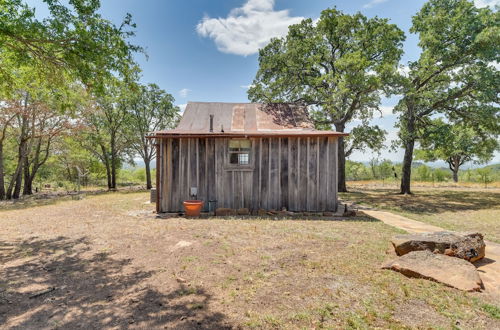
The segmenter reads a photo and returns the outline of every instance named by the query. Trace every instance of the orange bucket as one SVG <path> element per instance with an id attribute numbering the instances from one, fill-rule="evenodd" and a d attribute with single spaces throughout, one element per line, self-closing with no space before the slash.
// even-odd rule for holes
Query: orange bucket
<path id="1" fill-rule="evenodd" d="M 183 202 L 184 207 L 186 216 L 199 217 L 201 213 L 201 210 L 204 204 L 204 202 L 200 200 L 188 200 Z"/>

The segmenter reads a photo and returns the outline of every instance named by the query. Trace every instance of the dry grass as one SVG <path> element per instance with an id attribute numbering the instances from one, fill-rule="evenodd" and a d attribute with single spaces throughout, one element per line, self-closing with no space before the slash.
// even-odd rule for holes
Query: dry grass
<path id="1" fill-rule="evenodd" d="M 0 212 L 0 323 L 5 328 L 164 328 L 341 328 L 450 328 L 454 327 L 491 329 L 500 327 L 498 308 L 485 294 L 460 292 L 429 281 L 406 278 L 399 274 L 378 269 L 381 263 L 392 256 L 386 253 L 389 238 L 399 231 L 379 222 L 360 218 L 349 221 L 330 221 L 211 219 L 206 220 L 156 219 L 152 212 L 153 206 L 146 203 L 147 193 L 114 193 L 51 205 Z M 55 291 L 30 299 L 31 294 L 55 286 Z"/>
<path id="2" fill-rule="evenodd" d="M 489 191 L 491 190 L 500 192 L 500 181 L 497 181 L 489 183 L 485 187 L 483 183 L 473 182 L 460 182 L 456 183 L 452 182 L 434 182 L 416 181 L 412 181 L 412 188 L 417 190 L 422 189 L 426 190 L 435 188 L 439 189 L 456 190 L 474 190 Z M 400 182 L 399 180 L 390 179 L 388 180 L 370 180 L 348 181 L 347 186 L 355 188 L 384 188 L 395 189 L 399 188 Z"/>
<path id="3" fill-rule="evenodd" d="M 384 188 L 378 187 L 377 189 L 350 185 L 351 192 L 342 195 L 342 199 L 354 201 L 359 204 L 363 204 L 395 212 L 413 219 L 456 231 L 478 231 L 484 234 L 486 239 L 500 243 L 500 191 L 491 189 L 483 190 L 456 189 L 450 190 L 443 188 L 428 189 L 416 188 L 413 195 L 407 196 L 398 194 L 398 190 L 394 188 Z"/>

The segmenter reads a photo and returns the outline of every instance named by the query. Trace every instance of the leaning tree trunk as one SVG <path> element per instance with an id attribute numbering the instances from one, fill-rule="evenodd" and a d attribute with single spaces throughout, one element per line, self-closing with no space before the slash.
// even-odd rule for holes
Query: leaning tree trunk
<path id="1" fill-rule="evenodd" d="M 453 181 L 456 183 L 458 183 L 458 168 L 454 170 L 453 171 Z"/>
<path id="2" fill-rule="evenodd" d="M 27 146 L 26 145 L 26 141 L 22 138 L 19 147 L 18 163 L 15 171 L 6 193 L 7 199 L 17 199 L 20 197 L 21 189 L 23 174 L 23 169 L 25 164 L 25 160 L 26 154 L 25 156 Z"/>
<path id="3" fill-rule="evenodd" d="M 346 181 L 345 170 L 346 160 L 345 149 L 344 138 L 339 136 L 338 141 L 338 176 L 337 180 L 338 188 L 338 192 L 347 192 Z M 337 132 L 344 132 L 345 128 L 344 124 L 335 124 L 335 128 Z"/>
<path id="4" fill-rule="evenodd" d="M 21 193 L 22 179 L 22 171 L 20 170 L 17 175 L 15 181 L 15 186 L 13 191 L 12 196 L 13 199 L 17 199 L 19 198 Z"/>

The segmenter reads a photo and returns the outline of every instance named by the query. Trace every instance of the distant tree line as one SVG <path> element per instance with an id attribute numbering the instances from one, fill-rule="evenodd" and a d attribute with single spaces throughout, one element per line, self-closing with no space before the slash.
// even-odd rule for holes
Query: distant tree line
<path id="1" fill-rule="evenodd" d="M 479 183 L 486 186 L 490 183 L 500 181 L 500 165 L 494 166 L 488 166 L 477 168 L 462 170 L 456 179 L 455 173 L 446 168 L 431 167 L 422 163 L 414 163 L 412 174 L 412 180 L 423 182 L 433 182 L 437 183 L 444 182 L 456 182 Z M 346 179 L 350 181 L 356 181 L 375 180 L 383 183 L 394 183 L 399 181 L 402 171 L 402 163 L 394 163 L 389 160 L 383 160 L 373 159 L 367 163 L 352 161 L 346 161 Z"/>

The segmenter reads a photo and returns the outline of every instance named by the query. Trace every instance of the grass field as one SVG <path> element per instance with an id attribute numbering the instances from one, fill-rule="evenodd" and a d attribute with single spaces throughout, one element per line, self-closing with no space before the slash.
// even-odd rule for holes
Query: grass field
<path id="1" fill-rule="evenodd" d="M 399 231 L 380 222 L 362 218 L 354 218 L 349 221 L 331 221 L 212 219 L 205 220 L 155 219 L 147 193 L 112 193 L 47 205 L 0 212 L 0 323 L 3 328 L 177 328 L 340 328 L 476 328 L 491 329 L 500 327 L 500 307 L 485 294 L 461 292 L 430 281 L 407 278 L 398 273 L 380 269 L 380 264 L 393 256 L 388 250 L 389 238 Z"/>
<path id="2" fill-rule="evenodd" d="M 447 229 L 457 231 L 478 231 L 484 234 L 486 239 L 500 243 L 500 189 L 434 188 L 415 187 L 413 196 L 399 195 L 397 187 L 383 187 L 379 185 L 366 186 L 350 184 L 350 193 L 344 193 L 340 196 L 345 200 L 354 201 L 361 205 L 366 205 L 388 210 L 411 218 Z"/>

